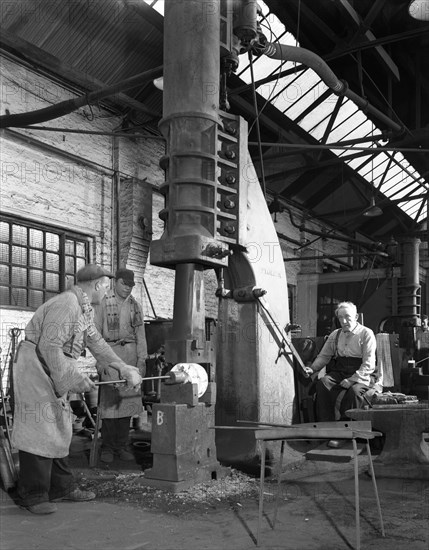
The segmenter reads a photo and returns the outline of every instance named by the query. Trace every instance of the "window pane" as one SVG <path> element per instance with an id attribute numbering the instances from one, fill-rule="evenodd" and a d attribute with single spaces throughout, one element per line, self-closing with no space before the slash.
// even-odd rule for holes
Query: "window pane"
<path id="1" fill-rule="evenodd" d="M 0 286 L 0 305 L 10 305 L 9 298 L 9 288 L 7 287 Z"/>
<path id="2" fill-rule="evenodd" d="M 29 300 L 28 306 L 33 308 L 36 309 L 41 305 L 43 304 L 44 300 L 44 296 L 42 291 L 30 290 L 29 289 L 28 296 L 28 302 Z"/>
<path id="3" fill-rule="evenodd" d="M 30 269 L 29 272 L 29 283 L 30 287 L 34 287 L 43 289 L 43 271 L 36 270 Z"/>
<path id="4" fill-rule="evenodd" d="M 7 263 L 9 262 L 9 245 L 7 244 L 0 244 L 0 262 Z"/>
<path id="5" fill-rule="evenodd" d="M 59 256 L 60 255 L 47 253 L 46 256 L 46 269 L 55 271 L 59 271 Z"/>
<path id="6" fill-rule="evenodd" d="M 8 266 L 0 265 L 0 281 L 3 283 L 8 283 L 9 281 L 9 268 Z"/>
<path id="7" fill-rule="evenodd" d="M 42 269 L 43 267 L 43 251 L 33 250 L 29 250 L 30 260 L 29 265 L 32 267 L 36 267 Z"/>
<path id="8" fill-rule="evenodd" d="M 76 261 L 76 271 L 78 271 L 85 266 L 86 262 L 84 259 L 77 258 Z"/>
<path id="9" fill-rule="evenodd" d="M 16 289 L 12 289 L 12 296 L 11 305 L 21 307 L 27 307 L 27 290 L 22 288 L 14 288 Z"/>
<path id="10" fill-rule="evenodd" d="M 13 285 L 20 286 L 26 286 L 27 284 L 27 271 L 25 268 L 21 268 L 13 267 L 12 270 L 12 281 Z"/>
<path id="11" fill-rule="evenodd" d="M 78 242 L 76 242 L 76 255 L 85 258 L 86 256 L 86 243 Z"/>
<path id="12" fill-rule="evenodd" d="M 65 253 L 69 255 L 74 255 L 75 253 L 75 242 L 68 239 L 66 239 L 65 242 Z"/>
<path id="13" fill-rule="evenodd" d="M 73 274 L 75 271 L 75 258 L 71 256 L 66 256 L 65 261 L 65 268 L 66 274 Z"/>
<path id="14" fill-rule="evenodd" d="M 34 248 L 37 248 L 42 249 L 43 247 L 43 232 L 35 229 L 30 229 L 30 246 Z"/>
<path id="15" fill-rule="evenodd" d="M 46 233 L 46 249 L 53 252 L 59 252 L 59 235 L 51 233 Z"/>
<path id="16" fill-rule="evenodd" d="M 22 265 L 26 265 L 27 263 L 27 249 L 22 247 L 14 246 L 12 248 L 12 263 Z"/>
<path id="17" fill-rule="evenodd" d="M 7 242 L 9 241 L 9 224 L 5 222 L 0 222 L 0 241 Z"/>
<path id="18" fill-rule="evenodd" d="M 60 287 L 59 286 L 59 278 L 58 274 L 50 273 L 46 273 L 46 289 L 48 290 L 55 291 L 59 291 Z"/>
<path id="19" fill-rule="evenodd" d="M 27 243 L 27 228 L 19 225 L 14 225 L 12 230 L 13 242 L 19 244 L 26 245 Z"/>

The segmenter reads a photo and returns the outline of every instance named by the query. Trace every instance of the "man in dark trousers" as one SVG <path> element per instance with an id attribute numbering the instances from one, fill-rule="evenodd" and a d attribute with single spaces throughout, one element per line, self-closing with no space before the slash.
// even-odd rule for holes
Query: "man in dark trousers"
<path id="1" fill-rule="evenodd" d="M 133 271 L 122 267 L 115 273 L 115 287 L 107 292 L 100 305 L 95 307 L 95 321 L 97 328 L 112 349 L 124 362 L 137 368 L 141 376 L 145 377 L 147 353 L 147 347 L 142 307 L 131 294 L 135 284 Z M 141 389 L 131 392 L 125 390 L 119 386 L 105 385 L 100 387 L 100 396 L 99 405 L 101 412 L 102 423 L 101 432 L 102 438 L 101 461 L 105 463 L 111 463 L 115 456 L 121 460 L 128 461 L 134 460 L 134 456 L 128 448 L 128 443 L 131 417 L 138 415 L 143 411 Z M 102 380 L 114 380 L 118 375 L 101 359 L 96 366 Z"/>
<path id="2" fill-rule="evenodd" d="M 341 302 L 335 312 L 341 327 L 330 334 L 321 351 L 311 365 L 306 368 L 308 375 L 320 371 L 323 367 L 327 367 L 326 374 L 316 381 L 316 414 L 318 422 L 341 420 L 346 420 L 345 411 L 354 408 L 361 408 L 365 402 L 363 397 L 371 388 L 374 393 L 377 389 L 374 384 L 376 365 L 376 339 L 372 330 L 358 323 L 357 307 L 351 302 Z M 329 446 L 334 447 L 339 446 L 338 442 L 331 441 Z"/>
<path id="3" fill-rule="evenodd" d="M 141 378 L 136 368 L 128 365 L 117 356 L 95 328 L 92 306 L 99 303 L 110 285 L 111 274 L 98 265 L 88 264 L 76 273 L 77 284 L 70 289 L 52 298 L 37 309 L 25 330 L 25 340 L 20 343 L 13 367 L 14 405 L 14 420 L 12 436 L 12 446 L 19 450 L 20 471 L 16 494 L 16 503 L 34 514 L 47 514 L 57 511 L 56 502 L 61 500 L 84 501 L 95 498 L 95 493 L 78 489 L 67 462 L 72 435 L 72 424 L 73 416 L 68 399 L 68 393 L 83 393 L 96 388 L 92 380 L 79 369 L 77 360 L 86 346 L 96 358 L 115 368 L 119 377 L 126 379 L 128 388 L 141 387 Z"/>

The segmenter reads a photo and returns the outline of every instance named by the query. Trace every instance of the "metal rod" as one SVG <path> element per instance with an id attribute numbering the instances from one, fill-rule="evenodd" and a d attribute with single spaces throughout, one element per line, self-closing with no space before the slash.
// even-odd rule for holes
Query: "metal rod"
<path id="1" fill-rule="evenodd" d="M 354 478 L 355 500 L 355 511 L 356 533 L 356 550 L 360 550 L 361 547 L 360 542 L 360 523 L 359 488 L 359 481 L 358 462 L 357 445 L 356 440 L 353 436 L 352 442 L 353 444 L 354 466 Z"/>
<path id="2" fill-rule="evenodd" d="M 261 454 L 260 477 L 259 498 L 258 517 L 257 536 L 256 545 L 259 546 L 260 542 L 261 525 L 263 513 L 263 502 L 264 492 L 265 470 L 265 449 L 266 445 L 264 440 L 260 441 Z"/>
<path id="3" fill-rule="evenodd" d="M 429 149 L 425 148 L 414 148 L 382 147 L 355 147 L 357 146 L 349 147 L 336 145 L 306 144 L 298 144 L 275 142 L 262 142 L 261 145 L 267 147 L 288 148 L 300 150 L 305 149 L 313 150 L 316 149 L 324 149 L 329 150 L 334 149 L 356 151 L 367 151 L 373 154 L 377 154 L 381 152 L 389 152 L 393 151 L 402 152 L 429 153 Z M 248 141 L 248 146 L 259 146 L 258 142 Z"/>
<path id="4" fill-rule="evenodd" d="M 378 492 L 375 475 L 369 441 L 366 441 L 366 446 L 368 458 L 370 472 L 374 490 L 377 506 L 380 522 L 381 532 L 383 537 L 385 537 L 385 532 L 383 520 L 381 507 Z"/>
<path id="5" fill-rule="evenodd" d="M 66 128 L 55 127 L 39 126 L 30 125 L 25 127 L 27 129 L 44 131 L 66 133 L 70 133 L 88 135 L 99 135 L 111 137 L 121 137 L 134 139 L 138 138 L 143 139 L 156 139 L 165 141 L 165 137 L 163 136 L 149 134 L 145 134 L 136 132 L 115 132 L 99 131 L 78 129 Z"/>
<path id="6" fill-rule="evenodd" d="M 126 383 L 127 381 L 123 379 L 119 380 L 105 381 L 95 382 L 96 387 L 97 386 L 102 385 L 113 384 Z M 171 376 L 167 375 L 163 376 L 147 377 L 142 378 L 142 381 L 147 380 L 154 380 L 167 379 L 171 379 Z"/>
<path id="7" fill-rule="evenodd" d="M 380 251 L 370 251 L 363 253 L 348 254 L 328 255 L 318 255 L 302 257 L 294 258 L 284 258 L 283 260 L 284 262 L 297 261 L 302 261 L 315 260 L 319 259 L 321 260 L 325 259 L 346 258 L 360 257 L 375 256 L 379 256 L 384 258 L 388 258 L 389 256 L 388 254 Z"/>
<path id="8" fill-rule="evenodd" d="M 96 423 L 93 418 L 88 406 L 84 398 L 82 401 L 83 406 L 88 417 L 95 430 L 96 427 Z"/>
<path id="9" fill-rule="evenodd" d="M 157 315 L 151 298 L 146 282 L 144 278 L 143 279 L 143 283 L 146 293 L 147 296 L 153 312 L 155 318 L 157 318 Z"/>
<path id="10" fill-rule="evenodd" d="M 284 453 L 285 443 L 284 439 L 281 443 L 280 459 L 279 460 L 278 469 L 277 490 L 275 504 L 275 508 L 272 527 L 274 529 L 276 524 L 278 512 L 278 505 L 280 494 L 281 488 L 282 468 Z"/>
<path id="11" fill-rule="evenodd" d="M 294 425 L 279 424 L 275 423 L 262 422 L 245 420 L 237 420 L 238 423 L 245 423 L 259 425 L 265 426 L 280 427 L 288 428 L 295 427 Z"/>

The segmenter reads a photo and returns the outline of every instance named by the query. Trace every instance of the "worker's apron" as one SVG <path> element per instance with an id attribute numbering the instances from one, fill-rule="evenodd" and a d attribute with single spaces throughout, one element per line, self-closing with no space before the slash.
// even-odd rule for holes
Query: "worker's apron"
<path id="1" fill-rule="evenodd" d="M 362 363 L 362 358 L 340 356 L 336 356 L 330 363 L 329 373 L 327 368 L 327 374 L 340 373 L 342 379 L 350 378 L 359 368 Z M 352 407 L 346 397 L 348 394 L 348 389 L 339 388 L 336 398 L 334 411 L 335 415 L 335 420 L 339 420 L 345 416 L 345 410 Z M 363 399 L 357 396 L 354 401 L 358 401 L 362 406 Z M 353 406 L 360 408 L 357 403 Z"/>
<path id="2" fill-rule="evenodd" d="M 100 397 L 99 403 L 101 418 L 116 418 L 131 417 L 139 414 L 143 411 L 141 391 L 136 391 L 132 389 L 126 389 L 124 384 L 119 384 L 115 386 L 111 385 L 99 385 Z M 128 365 L 137 365 L 137 346 L 135 342 L 131 342 L 125 343 L 122 341 L 118 342 L 108 342 L 113 351 Z M 118 371 L 110 367 L 104 367 L 101 377 L 101 381 L 112 380 L 118 380 L 120 377 Z"/>
<path id="3" fill-rule="evenodd" d="M 358 370 L 362 363 L 362 358 L 341 356 L 337 355 L 330 362 L 327 367 L 326 372 L 328 374 L 334 372 L 338 372 L 345 376 L 343 378 L 347 378 L 351 376 Z"/>
<path id="4" fill-rule="evenodd" d="M 22 341 L 18 348 L 13 368 L 14 408 L 12 439 L 12 446 L 16 449 L 47 458 L 62 458 L 68 456 L 72 435 L 72 424 L 74 417 L 69 403 L 65 396 L 58 397 L 55 393 L 53 384 L 51 379 L 46 373 L 36 354 L 36 345 L 27 341 Z"/>

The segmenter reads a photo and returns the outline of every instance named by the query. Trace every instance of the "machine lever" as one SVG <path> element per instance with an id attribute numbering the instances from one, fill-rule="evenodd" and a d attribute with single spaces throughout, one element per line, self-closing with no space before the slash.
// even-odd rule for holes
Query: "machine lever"
<path id="1" fill-rule="evenodd" d="M 258 296 L 257 300 L 270 319 L 274 327 L 278 332 L 281 337 L 282 341 L 282 345 L 280 346 L 279 355 L 284 348 L 285 344 L 288 346 L 292 353 L 292 354 L 300 366 L 302 375 L 306 378 L 309 378 L 310 375 L 307 373 L 306 368 L 299 354 L 291 341 L 287 336 L 284 330 L 281 329 L 275 321 L 270 311 L 267 303 L 263 303 L 261 299 Z"/>

